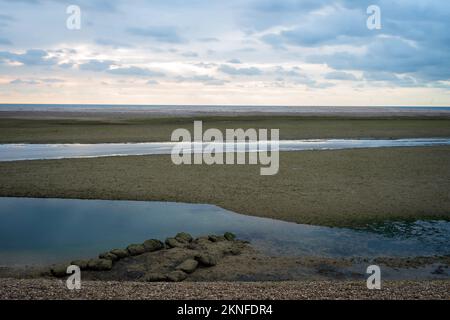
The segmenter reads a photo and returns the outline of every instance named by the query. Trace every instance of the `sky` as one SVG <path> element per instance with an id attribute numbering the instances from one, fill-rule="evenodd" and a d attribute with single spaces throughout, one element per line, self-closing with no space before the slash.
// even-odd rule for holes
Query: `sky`
<path id="1" fill-rule="evenodd" d="M 384 106 L 450 106 L 450 0 L 221 0 L 67 0 L 0 0 L 0 103 L 134 104 L 269 105 Z M 380 9 L 380 29 L 367 28 L 367 20 L 373 18 L 373 11 L 367 12 L 368 7 L 374 5 Z M 80 8 L 80 29 L 67 28 L 67 22 L 75 21 L 67 8 L 74 4 Z"/>

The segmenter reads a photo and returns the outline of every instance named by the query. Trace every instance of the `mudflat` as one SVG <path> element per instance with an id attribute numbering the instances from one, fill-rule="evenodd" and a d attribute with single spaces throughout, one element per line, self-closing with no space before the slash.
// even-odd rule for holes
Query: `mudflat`
<path id="1" fill-rule="evenodd" d="M 280 153 L 280 172 L 273 176 L 260 176 L 258 165 L 174 165 L 169 156 L 135 156 L 82 159 L 47 160 L 7 162 L 0 163 L 0 196 L 41 197 L 95 199 L 152 200 L 214 204 L 240 213 L 301 223 L 331 226 L 362 226 L 368 223 L 386 220 L 450 219 L 450 147 L 415 147 L 322 151 L 284 152 Z"/>
<path id="2" fill-rule="evenodd" d="M 66 113 L 57 118 L 45 117 L 26 117 L 27 113 L 17 113 L 14 118 L 7 117 L 1 112 L 0 117 L 0 143 L 96 143 L 119 142 L 156 142 L 169 141 L 173 130 L 180 128 L 186 128 L 192 131 L 194 120 L 202 120 L 205 130 L 209 128 L 216 128 L 220 130 L 241 128 L 245 129 L 254 128 L 280 129 L 280 139 L 359 138 L 407 138 L 450 137 L 450 118 L 443 116 L 416 117 L 380 116 L 369 117 L 303 116 L 293 115 L 289 116 L 275 115 L 268 116 L 250 115 L 228 116 L 160 116 L 132 118 L 132 114 L 122 118 L 109 115 L 104 117 L 96 113 L 90 116 L 85 115 L 78 118 L 72 118 Z"/>

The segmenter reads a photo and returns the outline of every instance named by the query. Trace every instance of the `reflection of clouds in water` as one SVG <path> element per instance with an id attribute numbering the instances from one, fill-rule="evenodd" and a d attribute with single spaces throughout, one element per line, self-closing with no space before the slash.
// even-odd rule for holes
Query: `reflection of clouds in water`
<path id="1" fill-rule="evenodd" d="M 123 247 L 131 243 L 139 243 L 149 238 L 164 239 L 181 231 L 189 232 L 194 236 L 213 234 L 222 234 L 227 231 L 235 232 L 239 239 L 249 240 L 256 249 L 272 255 L 343 257 L 410 256 L 425 256 L 450 254 L 450 222 L 442 221 L 419 221 L 409 225 L 400 223 L 385 223 L 382 228 L 362 229 L 335 228 L 305 225 L 264 218 L 242 215 L 210 205 L 160 202 L 54 199 L 0 198 L 0 262 L 12 261 L 20 255 L 25 261 L 28 253 L 35 256 L 53 254 L 55 258 L 65 257 L 69 259 L 86 257 L 90 257 L 114 247 Z M 408 236 L 404 237 L 405 229 Z"/>
<path id="2" fill-rule="evenodd" d="M 173 147 L 178 142 L 154 142 L 150 143 L 111 143 L 89 144 L 0 144 L 0 161 L 71 158 L 132 155 L 170 154 Z M 279 148 L 273 144 L 273 141 L 263 141 L 246 143 L 242 142 L 237 143 L 236 150 L 249 152 L 270 150 L 277 151 L 327 150 L 359 148 L 394 147 L 402 147 L 444 145 L 450 145 L 450 139 L 436 138 L 428 139 L 404 139 L 390 140 L 362 139 L 358 140 L 352 139 L 345 139 L 283 140 L 279 141 Z M 225 150 L 232 150 L 233 143 L 204 142 L 202 147 L 220 145 Z M 184 152 L 191 152 L 196 143 L 186 142 L 182 144 L 185 148 Z"/>

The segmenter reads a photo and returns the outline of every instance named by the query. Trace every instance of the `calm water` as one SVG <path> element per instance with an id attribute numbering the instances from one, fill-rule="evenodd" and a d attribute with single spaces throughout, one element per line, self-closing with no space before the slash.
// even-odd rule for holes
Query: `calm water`
<path id="1" fill-rule="evenodd" d="M 84 104 L 0 104 L 0 111 L 69 111 L 74 112 L 78 111 L 85 112 L 142 112 L 171 114 L 202 113 L 312 113 L 321 112 L 331 113 L 354 112 L 397 112 L 420 111 L 432 111 L 446 112 L 450 111 L 450 106 L 437 107 L 423 106 L 405 106 L 373 107 L 352 107 L 320 106 L 269 106 L 209 105 L 106 105 Z"/>
<path id="2" fill-rule="evenodd" d="M 85 200 L 11 198 L 0 198 L 0 265 L 42 264 L 81 258 L 95 257 L 98 253 L 117 247 L 121 247 L 150 238 L 164 239 L 181 231 L 186 231 L 195 236 L 210 234 L 219 234 L 229 230 L 236 233 L 240 239 L 245 239 L 264 252 L 276 255 L 306 255 L 336 257 L 360 256 L 367 257 L 392 255 L 401 256 L 434 255 L 450 254 L 450 222 L 437 221 L 406 223 L 392 223 L 371 226 L 365 229 L 357 230 L 341 228 L 332 228 L 304 225 L 242 215 L 231 212 L 212 205 L 154 202 Z"/>
<path id="3" fill-rule="evenodd" d="M 89 144 L 0 144 L 0 161 L 32 160 L 43 159 L 76 158 L 93 157 L 134 155 L 143 155 L 170 154 L 175 142 L 159 142 L 157 143 L 111 143 Z M 363 148 L 396 147 L 431 146 L 442 145 L 450 145 L 450 138 L 422 138 L 420 139 L 394 139 L 390 140 L 376 139 L 333 139 L 311 140 L 283 140 L 279 142 L 279 151 L 328 150 Z M 237 144 L 240 150 L 252 152 L 263 149 L 267 149 L 267 142 L 251 143 L 242 142 Z M 225 150 L 232 150 L 232 145 L 228 143 L 220 143 Z M 185 143 L 185 151 L 188 152 L 188 148 L 193 148 L 197 143 Z M 271 148 L 269 142 L 269 150 L 275 150 L 273 145 Z"/>

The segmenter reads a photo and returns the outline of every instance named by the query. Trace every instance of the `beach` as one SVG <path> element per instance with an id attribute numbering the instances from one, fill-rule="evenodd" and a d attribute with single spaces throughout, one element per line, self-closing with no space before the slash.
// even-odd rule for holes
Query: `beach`
<path id="1" fill-rule="evenodd" d="M 258 165 L 173 165 L 169 155 L 113 156 L 91 158 L 0 162 L 0 197 L 9 197 L 156 201 L 215 205 L 240 214 L 308 225 L 338 228 L 361 228 L 388 221 L 450 221 L 450 146 L 426 146 L 280 152 L 280 172 L 273 176 L 260 176 Z M 142 275 L 150 272 L 154 263 L 146 265 L 150 258 L 145 255 L 126 259 L 122 262 L 115 262 L 112 271 L 84 272 L 83 290 L 77 293 L 66 290 L 60 280 L 56 280 L 47 272 L 6 268 L 0 269 L 0 298 L 9 299 L 296 299 L 449 299 L 448 256 L 440 256 L 367 259 L 363 257 L 340 259 L 303 256 L 271 256 L 257 251 L 250 243 L 248 248 L 233 255 L 225 254 L 222 262 L 212 268 L 199 269 L 182 283 L 146 283 Z M 441 114 L 374 115 L 360 114 L 349 116 L 344 114 L 284 115 L 195 115 L 185 114 L 181 116 L 93 113 L 78 112 L 76 117 L 68 112 L 48 113 L 16 112 L 0 118 L 0 142 L 5 143 L 73 143 L 155 142 L 169 141 L 171 132 L 178 127 L 192 130 L 193 120 L 202 120 L 205 128 L 252 128 L 279 128 L 281 139 L 363 139 L 446 138 L 450 137 L 450 118 Z M 365 267 L 374 263 L 382 266 L 386 278 L 381 291 L 366 290 L 365 281 Z M 177 257 L 169 263 L 172 267 L 181 262 L 176 249 L 164 249 Z M 183 260 L 193 253 L 182 253 Z"/>
<path id="2" fill-rule="evenodd" d="M 245 282 L 153 283 L 106 281 L 84 281 L 81 290 L 67 290 L 64 282 L 60 280 L 28 279 L 21 280 L 0 278 L 0 299 L 29 300 L 77 299 L 100 300 L 220 300 L 317 300 L 330 299 L 335 300 L 352 299 L 359 300 L 363 299 L 374 300 L 419 300 L 423 299 L 442 300 L 450 300 L 450 281 L 390 281 L 383 284 L 383 290 L 367 290 L 364 282 L 338 281 Z"/>
<path id="3" fill-rule="evenodd" d="M 59 198 L 168 201 L 213 204 L 240 213 L 306 224 L 333 226 L 363 226 L 370 222 L 404 219 L 449 219 L 450 200 L 447 193 L 450 188 L 450 147 L 418 147 L 414 148 L 386 148 L 349 150 L 286 152 L 280 153 L 280 170 L 277 175 L 263 177 L 259 175 L 259 166 L 245 165 L 224 166 L 218 165 L 174 165 L 167 155 L 111 157 L 98 158 L 4 162 L 0 163 L 0 196 Z"/>
<path id="4" fill-rule="evenodd" d="M 244 114 L 236 114 L 230 113 L 219 115 L 200 113 L 196 115 L 186 114 L 182 112 L 170 115 L 164 114 L 149 115 L 148 113 L 138 114 L 131 112 L 114 113 L 101 111 L 88 113 L 82 111 L 74 112 L 68 111 L 50 112 L 38 111 L 9 112 L 0 110 L 0 143 L 101 143 L 124 142 L 158 142 L 169 141 L 173 130 L 180 128 L 185 128 L 193 131 L 193 121 L 203 121 L 204 129 L 215 128 L 220 130 L 241 128 L 246 129 L 250 128 L 259 129 L 272 128 L 280 130 L 280 140 L 303 139 L 376 138 L 384 139 L 405 138 L 450 137 L 450 113 L 420 112 L 422 113 L 407 112 L 400 114 L 385 112 L 378 112 L 373 114 L 359 113 L 310 113 L 306 115 L 293 114 L 289 115 L 271 114 L 262 115 L 258 113 Z"/>

